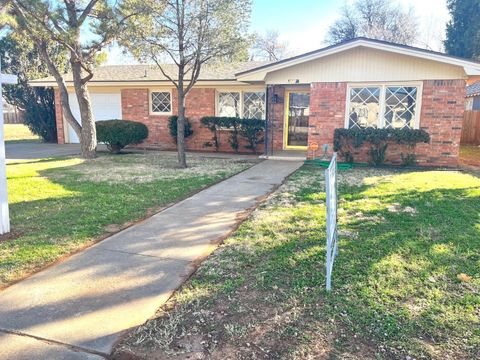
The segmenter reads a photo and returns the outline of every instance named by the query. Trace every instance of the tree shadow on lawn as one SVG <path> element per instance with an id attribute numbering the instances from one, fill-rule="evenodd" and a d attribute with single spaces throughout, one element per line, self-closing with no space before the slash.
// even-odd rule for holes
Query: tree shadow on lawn
<path id="1" fill-rule="evenodd" d="M 17 178 L 13 176 L 11 181 L 24 182 L 14 189 L 26 193 L 37 192 L 40 199 L 10 203 L 11 228 L 20 235 L 14 239 L 0 243 L 0 287 L 48 264 L 61 256 L 82 248 L 98 238 L 114 232 L 157 211 L 162 207 L 185 197 L 198 189 L 217 181 L 218 177 L 203 177 L 180 179 L 156 180 L 145 182 L 119 182 L 91 181 L 83 176 L 80 170 L 82 163 L 37 171 L 38 175 L 30 174 Z M 105 227 L 114 224 L 118 225 L 118 230 L 111 231 Z M 42 194 L 43 186 L 47 187 Z"/>
<path id="2" fill-rule="evenodd" d="M 404 359 L 406 355 L 443 359 L 469 359 L 479 357 L 480 339 L 478 309 L 480 303 L 479 264 L 480 232 L 480 187 L 441 188 L 424 191 L 402 189 L 376 195 L 372 190 L 378 185 L 366 185 L 359 187 L 340 187 L 340 205 L 344 212 L 340 214 L 340 252 L 334 266 L 332 294 L 325 294 L 325 285 L 325 207 L 318 201 L 325 195 L 319 195 L 317 185 L 299 193 L 301 201 L 293 208 L 270 208 L 271 218 L 259 223 L 255 218 L 243 224 L 234 237 L 202 266 L 194 278 L 177 295 L 174 309 L 146 325 L 142 334 L 153 328 L 164 329 L 142 344 L 134 344 L 142 329 L 132 336 L 120 349 L 133 348 L 139 354 L 162 358 L 169 350 L 206 353 L 213 359 L 230 358 L 268 358 L 317 359 L 341 357 L 356 358 L 393 358 Z M 474 279 L 470 283 L 457 280 L 458 273 L 466 273 Z M 168 341 L 164 341 L 168 328 L 172 334 Z"/>

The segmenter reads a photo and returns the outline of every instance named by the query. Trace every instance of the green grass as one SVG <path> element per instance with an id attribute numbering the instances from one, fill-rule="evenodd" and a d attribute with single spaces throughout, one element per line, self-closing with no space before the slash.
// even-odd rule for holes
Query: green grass
<path id="1" fill-rule="evenodd" d="M 323 191 L 323 169 L 304 166 L 264 205 L 253 214 L 225 244 L 203 263 L 196 274 L 164 309 L 164 314 L 136 330 L 117 350 L 117 355 L 126 350 L 142 355 L 159 353 L 158 357 L 177 352 L 196 352 L 208 357 L 291 359 L 343 358 L 354 359 L 474 359 L 480 356 L 480 178 L 464 173 L 427 171 L 405 172 L 388 170 L 358 169 L 340 172 L 339 204 L 340 250 L 334 269 L 332 293 L 325 293 L 325 195 Z"/>
<path id="2" fill-rule="evenodd" d="M 120 155 L 116 156 L 104 155 L 94 160 L 86 161 L 76 158 L 52 159 L 37 160 L 7 165 L 7 171 L 11 224 L 13 235 L 11 239 L 0 239 L 0 287 L 9 283 L 56 260 L 60 257 L 82 247 L 105 233 L 120 229 L 124 223 L 134 221 L 145 216 L 147 212 L 183 198 L 192 192 L 200 189 L 242 170 L 251 165 L 252 161 L 247 161 L 205 158 L 199 155 L 189 156 L 190 167 L 185 170 L 176 168 L 176 156 L 169 154 L 149 153 L 145 155 Z"/>
<path id="3" fill-rule="evenodd" d="M 4 137 L 6 142 L 36 141 L 39 141 L 39 137 L 33 134 L 26 125 L 20 124 L 4 124 Z"/>

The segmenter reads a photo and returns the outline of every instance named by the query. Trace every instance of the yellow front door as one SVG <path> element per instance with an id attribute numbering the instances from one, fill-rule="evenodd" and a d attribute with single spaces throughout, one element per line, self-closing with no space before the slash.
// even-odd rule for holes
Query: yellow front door
<path id="1" fill-rule="evenodd" d="M 308 128 L 309 120 L 310 98 L 310 93 L 307 91 L 287 91 L 285 95 L 285 106 L 284 149 L 307 149 L 308 143 Z"/>

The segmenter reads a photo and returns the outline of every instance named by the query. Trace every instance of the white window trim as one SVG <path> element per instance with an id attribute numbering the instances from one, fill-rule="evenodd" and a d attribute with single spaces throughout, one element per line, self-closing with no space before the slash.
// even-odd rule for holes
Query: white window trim
<path id="1" fill-rule="evenodd" d="M 240 117 L 243 118 L 244 114 L 243 115 L 244 109 L 244 93 L 255 92 L 263 92 L 265 97 L 265 108 L 264 115 L 262 119 L 264 121 L 266 117 L 267 101 L 266 95 L 267 96 L 266 88 L 263 88 L 259 89 L 247 89 L 243 90 L 233 89 L 216 89 L 215 96 L 215 116 L 220 116 L 219 113 L 219 94 L 222 93 L 239 93 L 240 95 L 240 99 L 239 103 L 240 107 Z"/>
<path id="2" fill-rule="evenodd" d="M 422 107 L 423 89 L 423 82 L 362 82 L 360 83 L 347 83 L 347 89 L 345 111 L 345 119 L 344 126 L 347 130 L 349 125 L 350 96 L 351 92 L 351 88 L 366 87 L 380 87 L 380 96 L 379 103 L 380 107 L 379 118 L 379 123 L 377 128 L 385 128 L 385 96 L 387 87 L 416 87 L 418 88 L 416 104 L 415 108 L 415 112 L 414 129 L 420 129 L 420 120 Z"/>
<path id="3" fill-rule="evenodd" d="M 173 102 L 172 89 L 149 89 L 149 114 L 152 115 L 172 115 L 173 113 Z M 153 106 L 152 95 L 154 92 L 166 92 L 170 93 L 170 112 L 154 112 L 153 110 Z"/>

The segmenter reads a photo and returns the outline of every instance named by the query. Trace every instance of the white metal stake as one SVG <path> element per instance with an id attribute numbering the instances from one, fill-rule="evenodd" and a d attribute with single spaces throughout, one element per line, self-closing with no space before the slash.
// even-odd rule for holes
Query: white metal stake
<path id="1" fill-rule="evenodd" d="M 7 181 L 6 172 L 6 158 L 5 153 L 4 130 L 3 101 L 2 88 L 3 84 L 17 84 L 17 77 L 12 75 L 2 74 L 0 64 L 0 234 L 4 234 L 10 232 L 10 225 L 8 201 Z"/>

